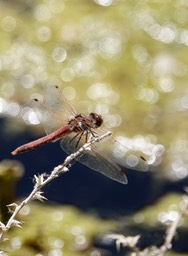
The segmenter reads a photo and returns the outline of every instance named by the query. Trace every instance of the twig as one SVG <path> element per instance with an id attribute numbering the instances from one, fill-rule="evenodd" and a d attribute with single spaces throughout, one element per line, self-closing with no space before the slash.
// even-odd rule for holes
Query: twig
<path id="1" fill-rule="evenodd" d="M 115 241 L 116 249 L 117 253 L 120 253 L 121 252 L 121 248 L 128 248 L 133 250 L 135 249 L 138 242 L 140 238 L 140 235 L 132 236 L 125 236 L 121 234 L 117 234 L 111 233 L 105 236 L 105 239 L 114 239 Z"/>
<path id="2" fill-rule="evenodd" d="M 120 252 L 121 246 L 130 248 L 134 251 L 132 253 L 131 251 L 131 256 L 145 256 L 149 255 L 158 256 L 164 256 L 166 252 L 170 249 L 171 249 L 174 236 L 175 236 L 178 226 L 184 215 L 188 214 L 188 188 L 185 189 L 186 193 L 185 196 L 184 194 L 180 205 L 180 209 L 175 220 L 171 222 L 167 228 L 166 233 L 166 234 L 163 245 L 159 247 L 154 246 L 145 248 L 142 252 L 137 247 L 137 243 L 140 237 L 140 235 L 138 235 L 134 237 L 124 237 L 123 235 L 119 234 L 112 234 L 108 235 L 109 238 L 113 238 L 116 239 L 116 246 L 117 252 Z"/>
<path id="3" fill-rule="evenodd" d="M 164 242 L 161 247 L 157 248 L 156 246 L 151 247 L 150 250 L 151 253 L 149 254 L 156 256 L 164 256 L 167 251 L 171 249 L 174 236 L 176 235 L 176 233 L 178 226 L 184 215 L 186 215 L 188 210 L 188 189 L 185 189 L 186 193 L 183 197 L 181 202 L 180 205 L 180 209 L 175 220 L 171 222 L 167 228 Z"/>
<path id="4" fill-rule="evenodd" d="M 85 150 L 90 150 L 90 146 L 94 143 L 99 142 L 105 138 L 111 135 L 111 132 L 108 132 L 103 135 L 99 137 L 93 137 L 76 152 L 67 157 L 62 165 L 60 165 L 54 168 L 48 176 L 46 173 L 41 174 L 37 176 L 37 175 L 34 176 L 34 180 L 35 184 L 33 189 L 31 193 L 19 204 L 13 203 L 7 206 L 8 208 L 12 213 L 12 214 L 6 225 L 1 222 L 0 223 L 0 227 L 1 231 L 0 236 L 0 242 L 5 241 L 4 237 L 7 232 L 12 226 L 21 227 L 22 223 L 22 222 L 15 219 L 17 215 L 23 207 L 31 201 L 36 199 L 41 201 L 48 200 L 42 195 L 43 193 L 41 190 L 43 187 L 53 180 L 58 177 L 63 173 L 67 171 L 68 171 L 68 167 L 72 161 L 82 154 Z"/>
<path id="5" fill-rule="evenodd" d="M 176 218 L 169 226 L 166 231 L 166 235 L 165 240 L 163 244 L 159 249 L 159 255 L 164 255 L 164 254 L 167 250 L 171 249 L 172 245 L 172 241 L 174 237 L 178 226 L 182 218 L 186 213 L 188 209 L 188 196 L 187 194 L 183 196 L 183 199 L 181 203 L 181 207 L 179 212 Z"/>

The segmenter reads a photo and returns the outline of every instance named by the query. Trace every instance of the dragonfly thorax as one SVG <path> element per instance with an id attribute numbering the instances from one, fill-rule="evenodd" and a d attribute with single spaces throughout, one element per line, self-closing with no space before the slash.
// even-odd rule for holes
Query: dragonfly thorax
<path id="1" fill-rule="evenodd" d="M 95 113 L 90 113 L 89 117 L 81 114 L 76 115 L 74 118 L 70 119 L 68 123 L 69 127 L 70 130 L 76 132 L 86 131 L 88 130 L 95 129 L 99 127 L 100 127 L 103 122 L 103 120 L 101 116 Z"/>

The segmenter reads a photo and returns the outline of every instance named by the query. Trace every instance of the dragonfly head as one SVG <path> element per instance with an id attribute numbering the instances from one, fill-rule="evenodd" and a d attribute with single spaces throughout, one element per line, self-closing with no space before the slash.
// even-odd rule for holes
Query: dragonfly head
<path id="1" fill-rule="evenodd" d="M 93 123 L 94 127 L 95 128 L 96 128 L 100 127 L 103 122 L 102 116 L 96 113 L 90 113 L 90 115 L 89 116 Z"/>

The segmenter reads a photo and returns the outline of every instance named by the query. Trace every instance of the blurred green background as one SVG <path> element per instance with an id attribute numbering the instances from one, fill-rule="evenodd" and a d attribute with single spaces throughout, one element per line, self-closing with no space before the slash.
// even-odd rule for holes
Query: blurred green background
<path id="1" fill-rule="evenodd" d="M 1 23 L 0 62 L 1 66 L 0 91 L 1 98 L 0 105 L 1 114 L 15 118 L 14 122 L 9 129 L 13 132 L 20 132 L 25 128 L 25 124 L 31 124 L 30 110 L 26 107 L 33 93 L 39 92 L 43 93 L 47 85 L 57 84 L 62 87 L 65 94 L 77 107 L 81 111 L 88 112 L 92 110 L 102 113 L 106 121 L 107 126 L 122 135 L 130 138 L 143 139 L 146 153 L 153 151 L 152 164 L 158 156 L 157 165 L 162 161 L 163 147 L 152 147 L 157 144 L 163 145 L 166 149 L 165 164 L 165 170 L 170 178 L 175 179 L 187 177 L 187 124 L 186 120 L 188 104 L 187 87 L 187 49 L 188 39 L 186 27 L 187 23 L 187 8 L 185 2 L 171 1 L 163 3 L 159 1 L 53 1 L 1 1 L 1 8 L 0 15 Z"/>
<path id="2" fill-rule="evenodd" d="M 9 152 L 27 140 L 20 139 L 25 132 L 37 137 L 44 132 L 34 121 L 29 103 L 34 94 L 45 93 L 47 87 L 51 85 L 59 85 L 66 96 L 82 112 L 87 113 L 95 111 L 103 115 L 106 127 L 113 130 L 115 136 L 126 141 L 131 148 L 142 151 L 147 156 L 150 166 L 149 173 L 154 174 L 158 182 L 157 193 L 160 194 L 161 184 L 164 180 L 173 183 L 180 182 L 187 183 L 188 167 L 188 135 L 187 131 L 188 95 L 187 79 L 188 57 L 188 5 L 186 1 L 175 0 L 171 1 L 149 0 L 130 1 L 116 0 L 37 0 L 0 1 L 0 100 L 1 138 L 3 142 L 1 159 L 10 158 Z M 88 255 L 97 256 L 101 254 L 85 254 Z M 43 254 L 47 255 L 64 255 L 62 254 Z M 14 141 L 17 136 L 20 141 Z M 153 188 L 151 183 L 149 189 Z M 28 166 L 32 169 L 31 163 Z"/>

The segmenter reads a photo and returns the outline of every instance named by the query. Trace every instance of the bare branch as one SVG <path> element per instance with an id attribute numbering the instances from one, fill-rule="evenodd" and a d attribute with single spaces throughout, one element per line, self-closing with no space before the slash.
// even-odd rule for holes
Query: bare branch
<path id="1" fill-rule="evenodd" d="M 106 235 L 107 240 L 108 238 L 113 239 L 115 240 L 116 248 L 117 252 L 119 253 L 121 249 L 121 247 L 126 247 L 134 250 L 135 249 L 139 239 L 140 239 L 140 235 L 134 236 L 127 236 L 127 237 L 123 235 L 119 234 L 112 234 L 114 233 Z"/>
<path id="2" fill-rule="evenodd" d="M 145 249 L 141 251 L 137 246 L 138 240 L 139 240 L 141 236 L 139 235 L 132 237 L 128 236 L 126 237 L 120 234 L 111 234 L 107 235 L 107 238 L 110 238 L 115 239 L 116 243 L 116 249 L 118 253 L 122 247 L 127 247 L 131 249 L 132 250 L 131 255 L 132 256 L 145 256 L 149 255 L 154 256 L 163 256 L 171 249 L 173 241 L 174 236 L 175 237 L 178 226 L 184 216 L 184 215 L 188 215 L 188 188 L 187 188 L 185 189 L 186 193 L 187 194 L 183 195 L 182 200 L 179 205 L 180 205 L 180 209 L 175 220 L 169 223 L 168 228 L 167 226 L 166 234 L 163 245 L 160 247 L 154 246 L 145 248 Z"/>
<path id="3" fill-rule="evenodd" d="M 169 226 L 166 231 L 166 235 L 164 243 L 160 248 L 159 251 L 159 255 L 164 255 L 164 254 L 167 250 L 171 249 L 172 245 L 172 241 L 176 233 L 177 228 L 182 218 L 186 213 L 188 209 L 188 194 L 184 195 L 182 201 L 180 205 L 180 210 L 176 218 Z"/>
<path id="4" fill-rule="evenodd" d="M 108 132 L 99 137 L 93 137 L 76 152 L 67 157 L 62 165 L 60 165 L 54 168 L 48 176 L 46 173 L 44 173 L 40 175 L 34 175 L 34 187 L 31 193 L 19 204 L 13 203 L 7 206 L 9 210 L 13 213 L 12 214 L 6 225 L 0 222 L 0 231 L 1 229 L 0 238 L 0 242 L 4 241 L 4 237 L 7 232 L 12 226 L 21 227 L 22 223 L 22 222 L 16 220 L 17 215 L 23 207 L 31 201 L 34 200 L 39 200 L 43 202 L 43 201 L 47 199 L 42 195 L 44 193 L 40 190 L 43 188 L 50 182 L 61 175 L 63 173 L 67 171 L 68 171 L 68 167 L 72 161 L 82 154 L 83 154 L 83 152 L 89 149 L 93 143 L 99 142 L 113 133 L 109 132 Z"/>
<path id="5" fill-rule="evenodd" d="M 159 247 L 154 246 L 150 248 L 146 248 L 147 250 L 142 251 L 144 252 L 138 252 L 138 254 L 136 255 L 143 256 L 148 255 L 148 250 L 150 253 L 150 255 L 159 256 L 164 256 L 168 250 L 170 250 L 172 246 L 173 240 L 174 236 L 175 237 L 178 226 L 185 214 L 186 216 L 188 209 L 188 190 L 186 189 L 185 188 L 186 193 L 187 194 L 183 195 L 182 200 L 179 205 L 180 205 L 180 209 L 175 220 L 170 223 L 167 228 L 164 242 L 162 246 L 158 248 Z"/>

